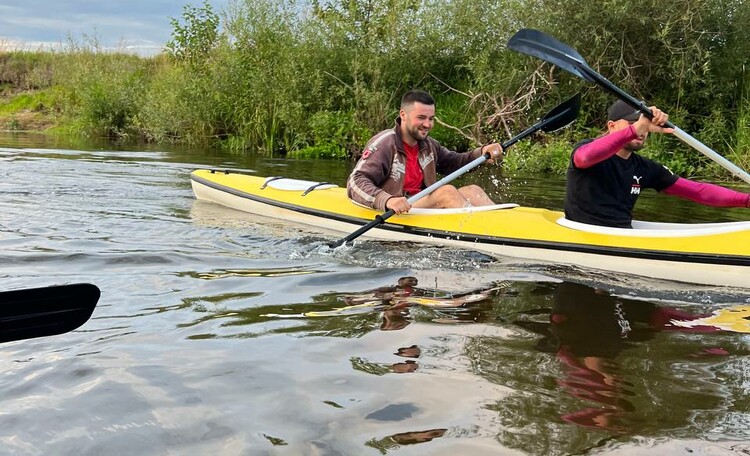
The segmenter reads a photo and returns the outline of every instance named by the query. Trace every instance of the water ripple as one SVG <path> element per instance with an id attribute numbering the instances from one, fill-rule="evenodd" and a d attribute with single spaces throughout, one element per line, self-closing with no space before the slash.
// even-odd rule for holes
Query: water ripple
<path id="1" fill-rule="evenodd" d="M 7 453 L 30 454 L 353 454 L 400 452 L 439 454 L 579 454 L 608 442 L 606 448 L 625 453 L 652 447 L 664 452 L 715 450 L 715 445 L 738 448 L 748 439 L 748 335 L 737 322 L 750 299 L 744 292 L 606 275 L 576 268 L 490 257 L 476 252 L 407 243 L 363 240 L 335 250 L 327 246 L 341 234 L 325 233 L 235 211 L 192 198 L 188 171 L 203 166 L 242 168 L 266 175 L 282 173 L 305 179 L 323 173 L 342 183 L 348 173 L 346 164 L 235 156 L 207 151 L 136 150 L 68 150 L 53 144 L 54 150 L 25 145 L 0 148 L 0 272 L 5 290 L 78 282 L 95 283 L 103 293 L 91 319 L 78 330 L 58 336 L 6 343 L 0 349 L 5 365 L 0 381 L 3 391 L 0 442 Z M 507 199 L 556 201 L 561 192 L 545 191 L 543 179 L 527 179 L 524 186 L 509 178 L 493 176 Z"/>

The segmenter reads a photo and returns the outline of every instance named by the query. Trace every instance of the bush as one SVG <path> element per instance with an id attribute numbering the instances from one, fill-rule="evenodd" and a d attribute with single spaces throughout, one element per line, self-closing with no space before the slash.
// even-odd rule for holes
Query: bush
<path id="1" fill-rule="evenodd" d="M 51 53 L 19 51 L 11 52 L 0 52 L 0 84 L 7 84 L 12 87 L 17 91 L 24 91 L 49 88 L 53 82 L 53 70 L 56 56 Z"/>
<path id="2" fill-rule="evenodd" d="M 310 133 L 312 138 L 311 145 L 304 147 L 297 151 L 290 152 L 289 156 L 304 158 L 330 158 L 343 159 L 357 157 L 367 140 L 373 135 L 372 131 L 357 122 L 352 112 L 338 112 L 322 111 L 313 114 L 309 123 Z"/>
<path id="3" fill-rule="evenodd" d="M 530 174 L 564 174 L 567 169 L 572 151 L 572 147 L 569 135 L 559 137 L 539 139 L 529 139 L 521 141 L 508 150 L 503 166 L 504 171 L 513 174 L 521 173 Z"/>
<path id="4" fill-rule="evenodd" d="M 136 56 L 105 53 L 95 48 L 83 47 L 72 44 L 70 49 L 57 65 L 56 82 L 61 88 L 67 101 L 65 113 L 73 119 L 73 129 L 113 137 L 126 136 L 134 132 L 134 120 L 142 106 L 148 78 L 147 61 Z"/>

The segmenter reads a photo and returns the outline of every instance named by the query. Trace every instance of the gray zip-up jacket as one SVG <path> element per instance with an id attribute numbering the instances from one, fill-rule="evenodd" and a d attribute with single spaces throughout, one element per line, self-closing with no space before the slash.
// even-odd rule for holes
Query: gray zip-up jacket
<path id="1" fill-rule="evenodd" d="M 347 193 L 350 199 L 357 203 L 384 212 L 387 200 L 392 197 L 406 196 L 403 191 L 405 173 L 406 159 L 401 131 L 401 119 L 397 117 L 395 127 L 376 134 L 366 145 L 361 157 L 357 163 L 347 182 Z M 418 142 L 419 150 L 418 160 L 424 176 L 424 188 L 436 182 L 438 173 L 446 175 L 458 169 L 481 155 L 481 147 L 466 153 L 459 153 L 447 149 L 428 136 L 425 140 Z"/>

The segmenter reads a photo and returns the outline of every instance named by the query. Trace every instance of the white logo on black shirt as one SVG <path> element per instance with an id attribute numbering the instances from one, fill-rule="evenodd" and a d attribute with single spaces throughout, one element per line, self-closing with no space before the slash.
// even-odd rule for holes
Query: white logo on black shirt
<path id="1" fill-rule="evenodd" d="M 633 195 L 639 195 L 641 190 L 640 181 L 641 180 L 643 176 L 639 176 L 633 175 L 633 180 L 635 181 L 632 185 L 630 194 Z"/>

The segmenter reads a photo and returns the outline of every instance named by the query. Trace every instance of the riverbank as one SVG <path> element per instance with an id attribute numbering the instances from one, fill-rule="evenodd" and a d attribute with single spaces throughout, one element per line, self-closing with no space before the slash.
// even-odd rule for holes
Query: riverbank
<path id="1" fill-rule="evenodd" d="M 31 92 L 14 90 L 10 89 L 8 93 L 2 92 L 0 95 L 0 130 L 16 132 L 22 131 L 43 133 L 48 132 L 59 124 L 59 120 L 56 115 L 52 106 L 47 106 L 44 102 L 40 101 L 42 91 Z"/>
<path id="2" fill-rule="evenodd" d="M 0 97 L 0 131 L 12 133 L 32 133 L 44 135 L 57 142 L 61 141 L 68 144 L 79 144 L 81 140 L 96 138 L 99 143 L 112 142 L 138 144 L 152 143 L 158 145 L 163 143 L 143 135 L 132 136 L 125 134 L 105 134 L 78 126 L 62 113 L 64 109 L 59 99 L 55 97 L 53 89 L 16 91 L 7 89 Z M 572 145 L 583 137 L 592 137 L 601 133 L 594 128 L 584 131 L 580 128 L 571 128 L 553 135 L 538 135 L 534 139 L 522 141 L 516 144 L 506 157 L 503 166 L 503 172 L 511 174 L 531 174 L 564 175 L 567 168 Z M 310 158 L 328 160 L 342 160 L 349 159 L 356 149 L 352 143 L 348 154 L 326 153 L 325 146 L 321 154 L 320 146 L 315 145 L 288 153 L 270 154 L 285 156 L 289 158 Z M 655 153 L 650 153 L 673 169 L 682 169 L 685 163 L 702 160 L 692 149 L 683 152 L 688 155 L 671 154 L 659 156 L 659 147 Z M 698 177 L 715 181 L 731 182 L 731 177 L 721 168 L 711 162 L 702 166 Z M 205 143 L 203 146 L 231 149 L 231 143 L 224 143 L 219 139 Z M 246 150 L 242 153 L 268 155 L 261 150 L 256 151 Z M 734 157 L 735 163 L 742 163 L 743 157 Z M 320 139 L 324 144 L 331 139 L 324 137 Z M 189 143 L 185 146 L 200 146 L 200 144 Z M 165 141 L 169 145 L 174 145 L 176 141 Z"/>
<path id="3" fill-rule="evenodd" d="M 739 35 L 750 8 L 740 1 L 732 17 L 706 3 L 678 6 L 679 16 L 661 8 L 645 21 L 624 23 L 621 36 L 609 36 L 608 19 L 597 4 L 576 4 L 577 16 L 567 18 L 564 7 L 527 17 L 524 9 L 499 11 L 488 1 L 396 5 L 332 3 L 324 9 L 308 6 L 304 16 L 293 6 L 280 6 L 273 0 L 245 3 L 219 16 L 207 3 L 199 7 L 186 6 L 182 18 L 172 20 L 173 32 L 163 54 L 147 58 L 103 51 L 94 43 L 73 43 L 57 53 L 0 51 L 0 90 L 5 98 L 0 109 L 0 128 L 51 132 L 168 144 L 216 146 L 242 154 L 350 160 L 373 134 L 391 125 L 398 112 L 398 100 L 407 88 L 430 90 L 437 100 L 438 123 L 430 134 L 447 147 L 462 152 L 478 145 L 507 139 L 535 122 L 553 106 L 577 92 L 584 93 L 580 119 L 564 132 L 534 137 L 516 147 L 504 165 L 511 171 L 561 175 L 566 168 L 572 143 L 601 133 L 611 96 L 570 75 L 506 49 L 505 42 L 520 26 L 542 29 L 575 48 L 585 50 L 592 66 L 625 90 L 666 110 L 677 125 L 744 169 L 750 168 L 750 78 L 744 65 L 750 44 Z M 646 152 L 680 176 L 723 180 L 727 173 L 677 140 L 654 135 Z M 713 36 L 699 31 L 713 29 L 717 19 L 725 26 Z M 676 34 L 664 34 L 662 24 L 669 24 Z"/>

